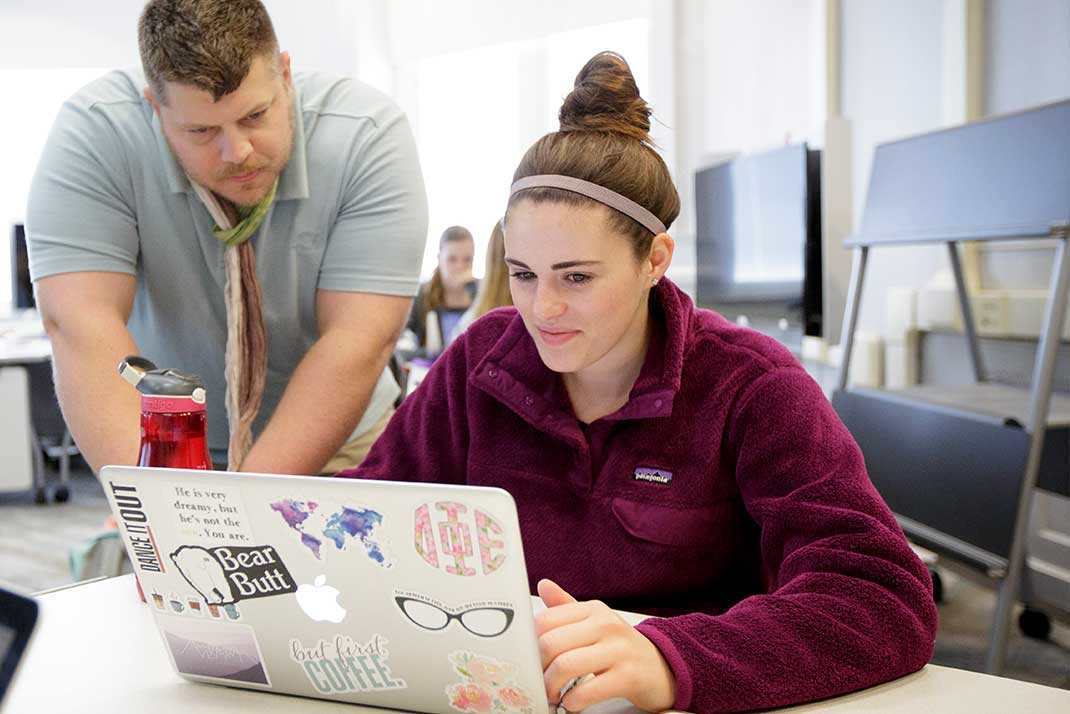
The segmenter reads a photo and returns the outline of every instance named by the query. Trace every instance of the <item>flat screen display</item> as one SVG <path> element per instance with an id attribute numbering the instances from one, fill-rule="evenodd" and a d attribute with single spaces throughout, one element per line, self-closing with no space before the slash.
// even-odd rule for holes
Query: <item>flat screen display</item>
<path id="1" fill-rule="evenodd" d="M 698 293 L 701 303 L 721 303 L 802 300 L 808 230 L 808 158 L 806 144 L 799 144 L 771 151 L 743 156 L 696 173 Z"/>
<path id="2" fill-rule="evenodd" d="M 35 307 L 35 302 L 30 274 L 24 227 L 20 222 L 12 225 L 11 238 L 12 295 L 12 303 L 15 308 L 23 309 Z"/>

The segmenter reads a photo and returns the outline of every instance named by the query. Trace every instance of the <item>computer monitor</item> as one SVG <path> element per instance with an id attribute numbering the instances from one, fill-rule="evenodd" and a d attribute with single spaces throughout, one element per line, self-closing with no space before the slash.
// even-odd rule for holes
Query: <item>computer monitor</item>
<path id="1" fill-rule="evenodd" d="M 26 309 L 35 307 L 35 302 L 32 282 L 30 275 L 24 227 L 22 223 L 13 223 L 11 237 L 12 302 L 15 309 Z"/>
<path id="2" fill-rule="evenodd" d="M 822 325 L 820 152 L 800 143 L 765 152 L 743 155 L 695 173 L 697 268 L 697 296 L 699 305 L 720 311 L 727 316 L 746 314 L 778 322 L 789 321 L 802 335 L 821 336 Z"/>

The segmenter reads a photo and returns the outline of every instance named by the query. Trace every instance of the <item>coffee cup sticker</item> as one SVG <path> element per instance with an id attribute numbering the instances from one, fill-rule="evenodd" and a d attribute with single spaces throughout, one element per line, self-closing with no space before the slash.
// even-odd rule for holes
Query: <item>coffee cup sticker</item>
<path id="1" fill-rule="evenodd" d="M 169 603 L 172 610 L 176 613 L 181 613 L 184 611 L 185 607 L 183 600 L 180 596 L 174 593 L 171 593 L 169 599 Z"/>

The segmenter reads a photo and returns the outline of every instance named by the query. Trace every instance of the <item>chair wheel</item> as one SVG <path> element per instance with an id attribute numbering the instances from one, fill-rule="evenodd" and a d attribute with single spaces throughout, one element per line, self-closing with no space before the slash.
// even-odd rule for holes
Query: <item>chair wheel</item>
<path id="1" fill-rule="evenodd" d="M 1051 624 L 1049 616 L 1045 613 L 1039 610 L 1027 607 L 1019 615 L 1018 622 L 1019 628 L 1026 637 L 1039 640 L 1047 640 L 1051 631 Z"/>
<path id="2" fill-rule="evenodd" d="M 69 489 L 65 486 L 58 486 L 53 493 L 53 499 L 55 503 L 64 503 L 68 501 L 70 496 Z"/>
<path id="3" fill-rule="evenodd" d="M 934 603 L 939 604 L 944 600 L 944 588 L 941 575 L 934 569 L 930 568 L 929 571 L 932 581 L 933 589 L 933 597 Z"/>

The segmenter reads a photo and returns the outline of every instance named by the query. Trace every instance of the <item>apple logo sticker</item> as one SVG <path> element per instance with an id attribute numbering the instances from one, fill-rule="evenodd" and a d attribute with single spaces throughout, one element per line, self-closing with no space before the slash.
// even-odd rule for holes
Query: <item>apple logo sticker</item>
<path id="1" fill-rule="evenodd" d="M 296 597 L 299 607 L 314 621 L 328 621 L 336 624 L 342 622 L 348 612 L 336 602 L 340 591 L 333 587 L 326 585 L 326 575 L 321 574 L 315 578 L 314 584 L 300 584 L 296 592 Z"/>

